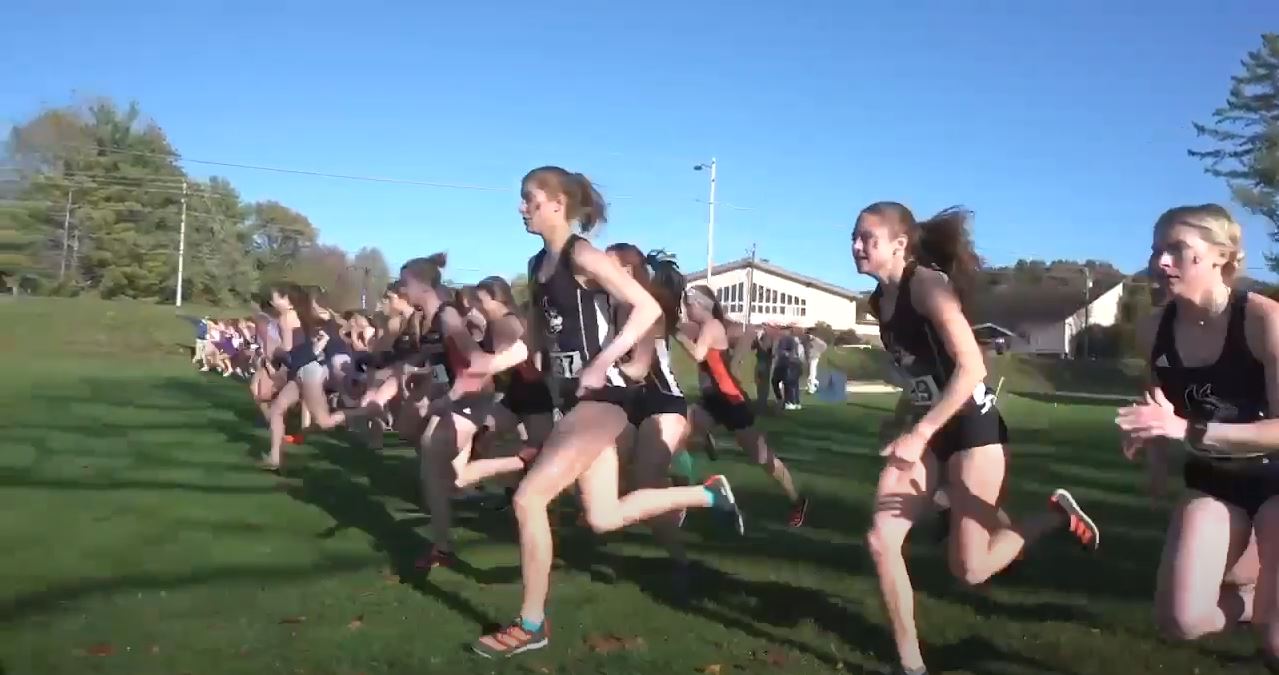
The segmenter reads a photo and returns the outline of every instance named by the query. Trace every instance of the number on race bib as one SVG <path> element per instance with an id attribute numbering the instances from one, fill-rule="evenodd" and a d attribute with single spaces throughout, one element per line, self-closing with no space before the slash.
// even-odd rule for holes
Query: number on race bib
<path id="1" fill-rule="evenodd" d="M 432 380 L 438 384 L 448 384 L 449 381 L 447 369 L 443 364 L 432 364 L 431 367 Z"/>
<path id="2" fill-rule="evenodd" d="M 552 352 L 551 357 L 554 376 L 561 379 L 574 379 L 578 378 L 583 367 L 581 354 L 575 351 L 573 352 Z"/>
<path id="3" fill-rule="evenodd" d="M 932 376 L 921 376 L 912 378 L 909 383 L 909 393 L 912 404 L 918 406 L 932 406 L 941 396 L 935 381 Z"/>

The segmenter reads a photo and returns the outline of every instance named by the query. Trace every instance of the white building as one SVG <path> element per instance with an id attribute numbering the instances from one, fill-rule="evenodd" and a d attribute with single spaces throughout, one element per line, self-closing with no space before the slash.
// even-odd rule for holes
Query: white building
<path id="1" fill-rule="evenodd" d="M 806 329 L 822 322 L 839 331 L 853 330 L 860 335 L 879 335 L 878 324 L 866 314 L 865 294 L 860 293 L 791 271 L 759 259 L 745 258 L 714 267 L 710 285 L 714 289 L 729 319 L 757 324 L 795 325 Z M 706 274 L 703 270 L 687 275 L 689 286 L 706 283 Z"/>
<path id="2" fill-rule="evenodd" d="M 1001 336 L 1007 338 L 1011 351 L 1073 357 L 1077 335 L 1087 326 L 1112 326 L 1119 320 L 1120 306 L 1126 289 L 1131 285 L 1126 278 L 1104 285 L 1093 286 L 1086 300 L 1082 291 L 1070 290 L 1055 292 L 1049 289 L 1033 289 L 1015 294 L 992 290 L 985 299 L 984 307 L 973 311 L 974 331 L 982 341 Z M 1146 285 L 1141 284 L 1143 293 Z"/>

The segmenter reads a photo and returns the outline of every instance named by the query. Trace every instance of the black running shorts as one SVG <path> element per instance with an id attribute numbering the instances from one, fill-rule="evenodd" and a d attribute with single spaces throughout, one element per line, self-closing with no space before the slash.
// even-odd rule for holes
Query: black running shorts
<path id="1" fill-rule="evenodd" d="M 1183 475 L 1186 487 L 1242 509 L 1247 512 L 1250 518 L 1254 518 L 1262 505 L 1271 497 L 1279 495 L 1279 462 L 1272 458 L 1209 459 L 1190 454 L 1184 464 Z"/>
<path id="2" fill-rule="evenodd" d="M 740 431 L 752 427 L 755 422 L 755 416 L 750 404 L 750 400 L 744 397 L 740 400 L 732 399 L 717 391 L 711 390 L 703 390 L 699 403 L 707 412 L 716 423 L 733 432 Z"/>

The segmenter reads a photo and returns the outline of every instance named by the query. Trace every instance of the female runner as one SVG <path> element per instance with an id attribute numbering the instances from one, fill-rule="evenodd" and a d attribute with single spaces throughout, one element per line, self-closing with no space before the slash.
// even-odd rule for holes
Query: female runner
<path id="1" fill-rule="evenodd" d="M 810 502 L 800 495 L 786 466 L 770 448 L 763 434 L 755 426 L 755 413 L 747 396 L 732 372 L 732 351 L 723 311 L 709 286 L 699 285 L 688 288 L 684 296 L 691 330 L 695 330 L 695 338 L 678 331 L 674 337 L 698 363 L 701 398 L 699 404 L 715 422 L 732 432 L 740 448 L 778 483 L 792 503 L 789 521 L 791 527 L 803 526 Z"/>
<path id="2" fill-rule="evenodd" d="M 626 406 L 636 393 L 636 386 L 624 378 L 617 363 L 636 346 L 662 314 L 659 304 L 612 260 L 572 230 L 574 222 L 583 233 L 606 220 L 604 199 L 585 176 L 556 167 L 542 167 L 527 174 L 522 181 L 520 210 L 526 230 L 541 237 L 544 247 L 529 263 L 531 300 L 530 326 L 537 326 L 549 356 L 555 391 L 565 412 L 517 490 L 514 500 L 520 530 L 523 600 L 519 617 L 509 625 L 474 642 L 473 650 L 489 658 L 507 657 L 546 646 L 550 637 L 545 615 L 553 545 L 547 510 L 549 503 L 576 480 L 589 526 L 600 533 L 684 508 L 717 506 L 734 514 L 740 532 L 740 514 L 727 479 L 715 475 L 702 486 L 638 490 L 618 499 L 618 438 L 630 428 Z M 610 298 L 630 307 L 630 315 L 622 326 L 611 325 Z"/>
<path id="3" fill-rule="evenodd" d="M 1279 304 L 1263 296 L 1229 287 L 1242 267 L 1242 228 L 1221 205 L 1174 207 L 1159 218 L 1154 229 L 1152 271 L 1171 299 L 1155 313 L 1142 339 L 1149 352 L 1153 385 L 1143 401 L 1119 411 L 1116 422 L 1127 438 L 1125 452 L 1133 459 L 1143 443 L 1158 472 L 1170 441 L 1182 446 L 1187 454 L 1183 472 L 1187 492 L 1173 512 L 1159 566 L 1155 595 L 1156 624 L 1172 639 L 1191 640 L 1248 621 L 1259 631 L 1266 659 L 1275 666 L 1279 652 L 1279 502 L 1279 380 Z"/>
<path id="4" fill-rule="evenodd" d="M 945 472 L 952 527 L 948 543 L 949 567 L 954 575 L 967 584 L 980 584 L 1007 566 L 1032 541 L 1054 528 L 1066 527 L 1090 550 L 1099 544 L 1099 531 L 1066 490 L 1055 490 L 1046 512 L 1013 528 L 1002 524 L 997 503 L 1004 483 L 1006 427 L 985 384 L 985 363 L 959 299 L 979 263 L 967 232 L 967 213 L 953 209 L 919 224 L 905 205 L 881 201 L 860 212 L 852 237 L 852 252 L 858 271 L 880 282 L 871 297 L 871 310 L 880 321 L 882 340 L 895 362 L 910 377 L 906 389 L 915 408 L 909 426 L 880 452 L 889 459 L 879 478 L 868 542 L 904 674 L 926 673 L 914 622 L 913 593 L 903 554 L 904 541 L 914 522 L 931 507 L 941 472 Z"/>

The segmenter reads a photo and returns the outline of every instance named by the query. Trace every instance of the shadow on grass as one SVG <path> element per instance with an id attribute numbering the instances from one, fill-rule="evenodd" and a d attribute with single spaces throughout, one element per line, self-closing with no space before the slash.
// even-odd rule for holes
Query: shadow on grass
<path id="1" fill-rule="evenodd" d="M 427 548 L 428 543 L 410 527 L 400 522 L 389 513 L 383 503 L 372 495 L 369 488 L 351 480 L 349 472 L 336 468 L 308 467 L 300 471 L 301 482 L 287 491 L 293 498 L 321 509 L 334 519 L 336 528 L 356 528 L 374 540 L 376 548 L 385 555 L 394 573 L 405 583 L 424 595 L 434 599 L 466 619 L 482 626 L 493 623 L 492 619 L 462 597 L 431 583 L 425 574 L 414 567 L 415 558 Z M 454 570 L 471 578 L 481 584 L 508 583 L 519 577 L 519 567 L 482 570 L 460 561 Z M 318 536 L 331 535 L 328 529 Z"/>
<path id="2" fill-rule="evenodd" d="M 668 560 L 610 553 L 594 534 L 561 534 L 557 553 L 566 566 L 608 583 L 598 572 L 602 566 L 641 586 L 651 598 L 752 637 L 785 646 L 833 667 L 839 662 L 829 650 L 778 633 L 808 621 L 860 652 L 869 638 L 881 659 L 894 654 L 886 626 L 840 604 L 828 588 L 810 588 L 773 580 L 749 579 L 701 565 L 692 598 L 677 598 L 670 590 Z M 303 452 L 319 460 L 290 466 L 288 495 L 327 513 L 334 525 L 318 534 L 331 536 L 346 527 L 366 533 L 403 582 L 482 627 L 492 619 L 463 598 L 439 587 L 412 567 L 414 559 L 428 544 L 408 520 L 390 513 L 385 498 L 417 504 L 416 462 L 412 457 L 346 446 L 339 438 L 315 434 Z M 80 401 L 103 405 L 117 400 L 122 411 L 153 406 L 157 416 L 184 409 L 217 411 L 193 423 L 220 432 L 229 443 L 251 446 L 267 442 L 259 416 L 242 384 L 192 376 L 132 385 L 103 378 L 87 382 L 90 397 L 53 391 L 46 403 L 71 409 Z M 831 543 L 783 527 L 787 503 L 776 487 L 766 484 L 758 490 L 744 485 L 738 496 L 750 510 L 752 532 L 764 535 L 726 541 L 706 520 L 691 515 L 689 529 L 710 539 L 692 548 L 722 556 L 817 565 L 841 575 L 870 575 L 869 557 L 860 543 Z M 1152 566 L 1107 562 L 1097 575 L 1084 566 L 1103 564 L 1036 548 L 1019 568 L 997 578 L 996 585 L 1036 592 L 1095 594 L 1148 600 Z M 816 410 L 794 418 L 769 421 L 769 436 L 784 455 L 789 444 L 813 456 L 797 462 L 825 475 L 852 474 L 872 482 L 881 464 L 878 457 L 830 449 L 840 434 L 866 434 L 870 424 L 841 419 L 838 411 Z M 17 598 L 12 607 L 0 607 L 0 621 L 18 619 L 85 595 L 123 588 L 148 588 L 247 577 L 260 568 L 231 568 L 177 578 L 127 576 L 78 583 Z M 1062 672 L 1022 656 L 1003 653 L 985 638 L 973 636 L 948 645 L 929 646 L 929 659 L 937 664 L 983 673 L 1003 662 L 1042 672 Z M 870 494 L 823 493 L 814 503 L 809 526 L 859 537 L 868 523 Z M 979 613 L 1006 616 L 1024 621 L 1098 620 L 1076 605 L 1048 602 L 1006 603 L 978 592 L 967 592 L 964 602 Z M 912 539 L 912 570 L 918 590 L 940 596 L 955 594 L 940 547 Z M 208 486 L 142 481 L 94 484 L 13 475 L 11 484 L 53 489 L 154 489 L 267 492 L 271 487 Z M 499 539 L 515 541 L 508 517 L 470 516 L 460 507 L 456 525 Z M 479 569 L 462 561 L 454 570 L 482 584 L 513 583 L 519 576 L 518 565 Z M 1074 474 L 1070 485 L 1114 493 L 1114 478 Z M 1112 503 L 1098 509 L 1107 518 L 1137 523 L 1151 517 Z M 1150 542 L 1119 539 L 1124 560 L 1157 557 L 1157 550 L 1142 557 Z M 1068 457 L 1012 473 L 1042 479 L 1058 463 L 1067 469 L 1075 459 Z M 1104 470 L 1126 462 L 1094 462 L 1098 452 L 1088 452 L 1089 468 Z M 1023 435 L 1031 443 L 1058 443 L 1049 433 Z M 92 440 L 92 425 L 80 425 L 72 432 Z M 280 571 L 262 567 L 262 577 L 270 579 Z M 719 460 L 746 465 L 743 456 Z M 882 408 L 849 404 L 881 413 Z"/>
<path id="3" fill-rule="evenodd" d="M 291 583 L 302 579 L 327 577 L 333 574 L 368 569 L 376 564 L 375 558 L 362 557 L 336 557 L 314 566 L 225 565 L 212 569 L 179 574 L 142 573 L 121 575 L 98 579 L 86 579 L 34 592 L 18 594 L 0 604 L 0 623 L 23 621 L 40 614 L 55 611 L 66 605 L 94 595 L 126 591 L 170 590 L 229 581 L 238 582 L 268 583 L 277 580 Z"/>

